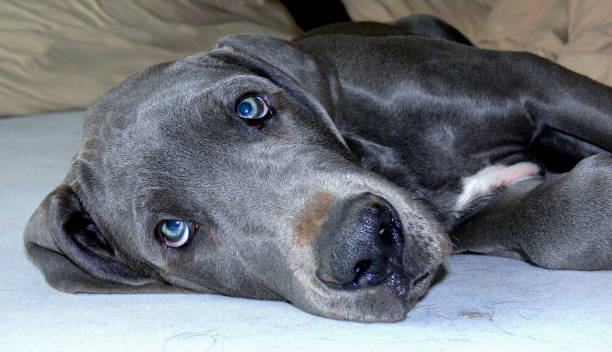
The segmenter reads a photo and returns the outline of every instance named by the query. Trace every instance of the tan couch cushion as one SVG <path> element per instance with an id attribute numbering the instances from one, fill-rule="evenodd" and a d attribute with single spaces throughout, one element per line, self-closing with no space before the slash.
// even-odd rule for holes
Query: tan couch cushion
<path id="1" fill-rule="evenodd" d="M 160 62 L 171 60 L 210 48 L 220 36 L 240 32 L 261 32 L 285 38 L 298 34 L 300 30 L 280 2 L 273 0 L 239 0 L 233 1 L 211 0 L 128 0 L 116 1 L 74 0 L 61 1 L 48 0 L 3 0 L 0 4 L 0 116 L 22 114 L 44 111 L 83 108 L 98 96 L 141 68 Z"/>
<path id="2" fill-rule="evenodd" d="M 492 5 L 496 0 L 388 0 L 342 0 L 345 6 L 349 15 L 353 20 L 360 21 L 369 21 L 388 22 L 411 14 L 422 13 L 436 15 L 462 31 L 468 38 L 472 38 L 479 32 L 486 21 L 487 17 L 491 10 Z"/>

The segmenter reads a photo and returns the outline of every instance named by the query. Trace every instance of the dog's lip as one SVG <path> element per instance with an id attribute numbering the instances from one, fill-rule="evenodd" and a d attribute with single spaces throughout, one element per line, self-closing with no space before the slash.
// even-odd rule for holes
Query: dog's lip
<path id="1" fill-rule="evenodd" d="M 411 302 L 415 302 L 423 296 L 427 291 L 433 277 L 431 272 L 428 271 L 414 278 L 408 275 L 405 275 L 399 272 L 393 272 L 388 275 L 385 285 L 391 288 L 397 297 L 404 299 L 407 299 Z"/>
<path id="2" fill-rule="evenodd" d="M 431 273 L 428 271 L 426 271 L 417 276 L 406 273 L 406 271 L 401 268 L 397 268 L 397 270 L 393 270 L 389 272 L 385 281 L 385 284 L 390 286 L 394 288 L 400 296 L 404 295 L 409 292 L 413 291 L 414 289 L 421 288 L 426 285 L 431 277 Z"/>
<path id="3" fill-rule="evenodd" d="M 391 272 L 387 277 L 385 284 L 393 289 L 396 295 L 400 297 L 405 296 L 410 293 L 411 289 L 409 282 L 409 278 L 402 273 L 398 272 Z"/>

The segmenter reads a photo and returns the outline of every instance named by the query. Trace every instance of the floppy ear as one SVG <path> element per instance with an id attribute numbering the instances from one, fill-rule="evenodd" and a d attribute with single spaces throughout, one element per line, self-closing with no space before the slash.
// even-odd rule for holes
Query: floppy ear
<path id="1" fill-rule="evenodd" d="M 322 55 L 309 51 L 295 43 L 261 34 L 242 34 L 222 37 L 208 55 L 231 63 L 239 65 L 267 78 L 285 89 L 304 105 L 330 121 L 331 126 L 339 125 L 341 117 L 341 91 L 337 72 L 333 64 Z"/>
<path id="2" fill-rule="evenodd" d="M 157 292 L 180 291 L 181 289 L 165 284 L 139 274 L 121 262 L 111 244 L 105 239 L 83 207 L 70 186 L 61 185 L 48 195 L 31 217 L 26 227 L 24 235 L 25 248 L 29 257 L 43 273 L 47 282 L 56 289 L 70 293 L 83 292 Z"/>

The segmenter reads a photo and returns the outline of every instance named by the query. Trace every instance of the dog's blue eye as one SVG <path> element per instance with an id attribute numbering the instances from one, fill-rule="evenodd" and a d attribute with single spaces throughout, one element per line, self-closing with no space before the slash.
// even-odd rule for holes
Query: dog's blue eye
<path id="1" fill-rule="evenodd" d="M 238 115 L 242 118 L 247 119 L 260 119 L 266 116 L 269 112 L 269 108 L 265 101 L 261 97 L 257 96 L 250 96 L 252 97 L 247 97 L 240 100 L 236 107 L 236 111 Z"/>
<path id="2" fill-rule="evenodd" d="M 158 230 L 166 245 L 173 247 L 179 247 L 183 245 L 188 241 L 190 234 L 190 230 L 189 225 L 186 221 L 174 220 L 163 220 L 158 227 Z"/>

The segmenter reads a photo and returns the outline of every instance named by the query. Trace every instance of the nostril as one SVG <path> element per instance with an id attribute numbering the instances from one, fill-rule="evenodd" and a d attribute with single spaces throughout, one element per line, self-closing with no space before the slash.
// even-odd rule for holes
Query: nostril
<path id="1" fill-rule="evenodd" d="M 404 239 L 401 232 L 401 226 L 398 221 L 391 217 L 388 222 L 382 223 L 379 228 L 378 233 L 379 240 L 381 250 L 383 254 L 386 258 L 401 257 L 401 253 L 403 249 L 403 245 Z"/>
<path id="2" fill-rule="evenodd" d="M 353 268 L 353 271 L 355 275 L 353 279 L 348 286 L 350 288 L 355 288 L 379 285 L 386 279 L 387 273 L 387 266 L 385 258 L 379 258 L 383 260 L 372 261 L 368 259 L 357 262 Z"/>
<path id="3" fill-rule="evenodd" d="M 353 269 L 356 275 L 361 275 L 366 272 L 367 272 L 370 267 L 372 263 L 370 260 L 363 260 L 361 261 L 360 261 L 355 265 Z"/>
<path id="4" fill-rule="evenodd" d="M 389 224 L 382 224 L 380 230 L 378 230 L 378 237 L 380 241 L 384 248 L 391 248 L 395 246 L 395 243 L 392 231 Z"/>
<path id="5" fill-rule="evenodd" d="M 383 246 L 388 247 L 393 246 L 393 238 L 390 233 L 391 232 L 387 230 L 386 225 L 382 225 L 384 226 L 380 228 L 379 233 L 379 238 Z"/>
<path id="6" fill-rule="evenodd" d="M 362 260 L 357 263 L 353 268 L 355 275 L 354 279 L 351 282 L 351 286 L 355 288 L 361 286 L 362 281 L 368 281 L 368 275 L 371 280 L 371 274 L 368 274 L 368 270 L 371 266 L 372 262 L 369 260 Z"/>
<path id="7" fill-rule="evenodd" d="M 401 270 L 401 263 L 403 244 L 403 237 L 401 231 L 401 225 L 393 213 L 392 208 L 381 204 L 375 204 L 371 207 L 362 209 L 362 214 L 365 214 L 365 224 L 370 224 L 364 227 L 370 229 L 366 231 L 358 231 L 361 235 L 361 239 L 371 238 L 366 246 L 370 248 L 364 252 L 361 260 L 358 260 L 353 267 L 353 277 L 349 284 L 344 286 L 351 288 L 355 288 L 375 286 L 384 282 L 390 273 L 396 270 Z"/>
<path id="8" fill-rule="evenodd" d="M 367 257 L 357 261 L 353 267 L 353 277 L 349 284 L 343 286 L 350 288 L 354 288 L 374 286 L 381 284 L 387 277 L 391 271 L 397 270 L 401 270 L 401 261 L 403 245 L 403 237 L 401 233 L 401 226 L 394 216 L 390 212 L 386 213 L 381 210 L 378 216 L 378 224 L 372 229 L 372 233 L 377 235 L 370 237 L 374 240 L 370 243 L 373 247 L 367 253 Z"/>

